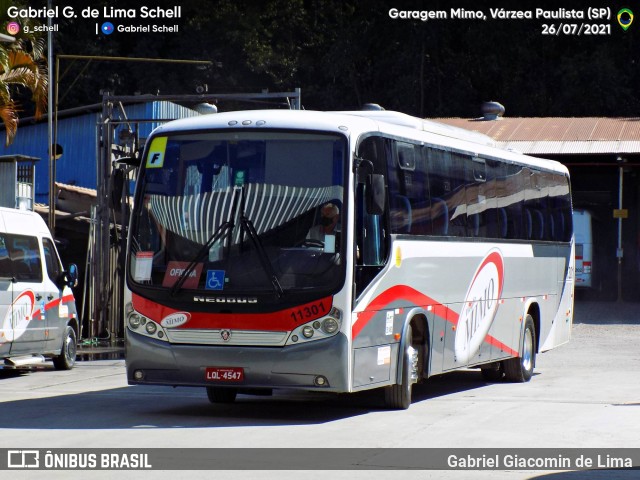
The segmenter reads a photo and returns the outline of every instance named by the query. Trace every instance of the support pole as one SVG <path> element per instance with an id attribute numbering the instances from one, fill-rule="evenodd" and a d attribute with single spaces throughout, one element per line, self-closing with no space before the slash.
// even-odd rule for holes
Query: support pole
<path id="1" fill-rule="evenodd" d="M 617 301 L 622 302 L 622 260 L 623 256 L 622 239 L 622 216 L 618 216 L 618 239 L 616 257 L 617 255 Z M 618 208 L 621 212 L 623 208 L 623 176 L 624 174 L 622 165 L 619 168 L 619 197 Z"/>
<path id="2" fill-rule="evenodd" d="M 49 201 L 48 224 L 52 236 L 55 240 L 55 213 L 56 209 L 55 186 L 56 173 L 55 156 L 56 153 L 52 147 L 54 143 L 53 124 L 53 87 L 51 77 L 53 66 L 53 34 L 51 30 L 51 24 L 52 20 L 49 16 L 48 21 L 49 32 L 48 33 L 48 74 L 49 78 L 48 87 L 48 143 L 49 175 Z M 52 0 L 48 0 L 48 9 L 51 10 L 52 6 Z"/>

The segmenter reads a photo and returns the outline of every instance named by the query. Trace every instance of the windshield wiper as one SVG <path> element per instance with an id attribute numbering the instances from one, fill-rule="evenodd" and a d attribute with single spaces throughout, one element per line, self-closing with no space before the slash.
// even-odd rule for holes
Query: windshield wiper
<path id="1" fill-rule="evenodd" d="M 231 212 L 229 219 L 222 223 L 211 236 L 199 251 L 187 267 L 180 275 L 170 290 L 170 295 L 173 296 L 180 291 L 187 278 L 188 278 L 198 264 L 208 253 L 210 249 L 219 239 L 223 238 L 224 235 L 231 234 L 234 228 L 234 221 L 238 205 L 238 198 L 236 194 L 237 188 L 234 188 Z"/>
<path id="2" fill-rule="evenodd" d="M 246 231 L 254 246 L 258 254 L 258 257 L 278 297 L 280 298 L 284 295 L 284 291 L 278 279 L 274 268 L 262 244 L 253 224 L 249 218 L 245 216 L 244 211 L 240 219 L 242 229 Z"/>
<path id="3" fill-rule="evenodd" d="M 221 224 L 209 239 L 205 245 L 200 249 L 194 258 L 180 275 L 175 283 L 172 287 L 170 293 L 171 296 L 175 296 L 176 293 L 181 290 L 182 286 L 200 261 L 207 255 L 211 247 L 220 239 L 229 232 L 233 231 L 234 225 L 233 220 L 228 220 Z"/>
<path id="4" fill-rule="evenodd" d="M 199 251 L 190 263 L 180 275 L 170 291 L 170 295 L 173 296 L 178 293 L 197 265 L 208 253 L 210 249 L 215 243 L 226 235 L 230 235 L 235 227 L 234 218 L 235 218 L 238 205 L 238 199 L 235 194 L 238 189 L 240 190 L 240 202 L 241 210 L 240 217 L 241 237 L 242 231 L 246 231 L 256 250 L 261 264 L 279 298 L 284 295 L 284 291 L 278 279 L 274 268 L 262 244 L 253 224 L 250 219 L 245 216 L 244 207 L 244 186 L 234 188 L 234 197 L 232 206 L 230 219 L 221 224 Z"/>

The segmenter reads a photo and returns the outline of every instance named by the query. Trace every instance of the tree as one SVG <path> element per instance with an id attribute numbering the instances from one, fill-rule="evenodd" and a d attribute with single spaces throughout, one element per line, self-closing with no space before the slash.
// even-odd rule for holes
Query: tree
<path id="1" fill-rule="evenodd" d="M 0 120 L 4 123 L 6 144 L 10 144 L 16 135 L 22 103 L 20 99 L 25 93 L 31 94 L 34 116 L 38 119 L 47 110 L 48 74 L 46 63 L 45 44 L 44 38 L 39 38 L 33 33 L 25 33 L 23 28 L 16 38 L 15 42 L 8 44 L 0 44 Z M 7 12 L 6 1 L 0 1 L 0 12 Z M 26 21 L 22 26 L 28 22 L 29 26 L 33 27 L 33 21 Z M 0 24 L 6 27 L 7 21 L 3 19 Z M 28 29 L 33 32 L 32 28 Z"/>

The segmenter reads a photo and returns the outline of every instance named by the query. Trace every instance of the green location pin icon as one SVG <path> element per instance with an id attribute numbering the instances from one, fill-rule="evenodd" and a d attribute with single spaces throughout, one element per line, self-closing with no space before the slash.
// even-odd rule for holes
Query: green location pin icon
<path id="1" fill-rule="evenodd" d="M 634 18 L 634 14 L 631 10 L 627 8 L 623 8 L 618 12 L 617 16 L 618 22 L 624 31 L 625 31 L 630 27 L 632 23 Z"/>

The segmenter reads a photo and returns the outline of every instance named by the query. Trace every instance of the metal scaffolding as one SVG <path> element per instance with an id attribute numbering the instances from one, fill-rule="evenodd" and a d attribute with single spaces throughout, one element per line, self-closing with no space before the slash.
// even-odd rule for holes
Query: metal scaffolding
<path id="1" fill-rule="evenodd" d="M 124 304 L 126 234 L 128 227 L 129 209 L 131 199 L 127 187 L 114 194 L 114 184 L 122 183 L 127 184 L 126 179 L 134 180 L 138 169 L 130 163 L 117 161 L 141 155 L 144 139 L 140 137 L 140 126 L 144 124 L 160 124 L 174 119 L 143 118 L 127 118 L 126 104 L 154 101 L 165 101 L 188 105 L 205 103 L 216 104 L 227 101 L 250 102 L 280 108 L 301 109 L 301 90 L 298 88 L 290 92 L 272 92 L 225 94 L 131 96 L 116 96 L 107 91 L 103 93 L 101 117 L 97 125 L 97 206 L 92 212 L 92 222 L 88 244 L 86 274 L 85 295 L 87 302 L 84 308 L 88 321 L 88 338 L 108 339 L 113 346 L 124 337 L 124 324 L 123 320 Z M 129 135 L 121 135 L 116 138 L 116 128 L 126 124 Z"/>

